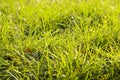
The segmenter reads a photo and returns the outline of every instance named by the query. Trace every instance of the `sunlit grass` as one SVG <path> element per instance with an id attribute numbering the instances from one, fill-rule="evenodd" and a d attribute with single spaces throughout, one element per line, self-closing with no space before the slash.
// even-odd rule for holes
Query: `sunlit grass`
<path id="1" fill-rule="evenodd" d="M 120 0 L 114 0 L 113 1 L 107 0 L 51 0 L 0 0 L 0 79 L 3 80 L 61 80 L 119 80 L 120 78 L 119 73 L 120 75 L 120 24 L 119 26 L 120 18 Z"/>

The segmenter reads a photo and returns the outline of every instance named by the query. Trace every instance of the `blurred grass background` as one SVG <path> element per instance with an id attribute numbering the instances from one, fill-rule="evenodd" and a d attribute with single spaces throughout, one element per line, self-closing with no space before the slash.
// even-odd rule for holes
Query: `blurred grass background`
<path id="1" fill-rule="evenodd" d="M 120 75 L 120 24 L 119 26 L 120 18 L 120 1 L 118 0 L 72 0 L 71 1 L 67 0 L 10 0 L 0 0 L 0 79 L 3 80 L 61 80 L 119 80 L 120 78 L 119 73 Z"/>

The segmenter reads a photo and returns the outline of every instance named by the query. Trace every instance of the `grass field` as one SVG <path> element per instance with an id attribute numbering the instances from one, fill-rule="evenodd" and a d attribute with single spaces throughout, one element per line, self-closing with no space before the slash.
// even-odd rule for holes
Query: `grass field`
<path id="1" fill-rule="evenodd" d="M 0 80 L 120 80 L 120 0 L 0 0 Z"/>

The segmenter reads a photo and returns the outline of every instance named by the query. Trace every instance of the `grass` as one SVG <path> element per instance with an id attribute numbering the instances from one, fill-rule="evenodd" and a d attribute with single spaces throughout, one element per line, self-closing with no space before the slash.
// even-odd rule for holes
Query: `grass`
<path id="1" fill-rule="evenodd" d="M 120 1 L 118 0 L 72 0 L 71 1 L 67 0 L 10 0 L 0 0 L 0 80 L 119 80 L 120 78 L 120 24 L 119 26 L 120 18 Z"/>

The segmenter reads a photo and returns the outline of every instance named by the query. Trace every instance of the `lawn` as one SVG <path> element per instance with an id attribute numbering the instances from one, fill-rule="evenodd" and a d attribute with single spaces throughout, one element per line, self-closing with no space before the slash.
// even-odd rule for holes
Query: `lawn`
<path id="1" fill-rule="evenodd" d="M 0 0 L 0 80 L 120 80 L 120 0 Z"/>

